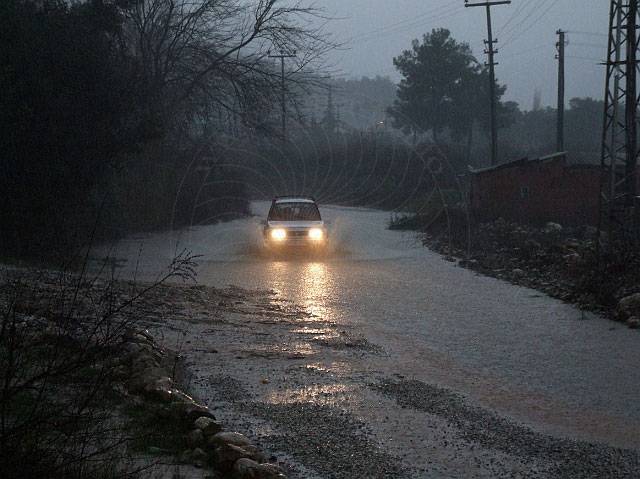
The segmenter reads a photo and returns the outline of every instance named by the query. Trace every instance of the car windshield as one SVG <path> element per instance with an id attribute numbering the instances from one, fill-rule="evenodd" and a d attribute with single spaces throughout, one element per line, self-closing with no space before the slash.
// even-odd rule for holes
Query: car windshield
<path id="1" fill-rule="evenodd" d="M 274 221 L 320 221 L 321 219 L 319 211 L 316 204 L 308 202 L 288 202 L 284 203 L 277 203 L 272 206 L 267 220 Z"/>

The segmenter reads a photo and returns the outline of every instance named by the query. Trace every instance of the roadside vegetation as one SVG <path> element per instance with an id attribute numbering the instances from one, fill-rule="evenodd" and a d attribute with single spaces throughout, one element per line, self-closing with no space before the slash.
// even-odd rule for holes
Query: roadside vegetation
<path id="1" fill-rule="evenodd" d="M 82 3 L 62 0 L 8 0 L 0 3 L 0 19 L 5 26 L 0 33 L 0 109 L 2 172 L 0 184 L 6 203 L 0 211 L 0 250 L 3 258 L 68 258 L 76 248 L 92 240 L 117 238 L 132 232 L 214 222 L 248 214 L 248 194 L 244 176 L 227 147 L 242 136 L 248 142 L 274 135 L 281 87 L 275 67 L 268 59 L 269 48 L 281 46 L 305 51 L 295 62 L 299 83 L 330 44 L 321 32 L 303 21 L 317 15 L 316 9 L 274 1 L 246 2 L 235 0 L 90 0 Z"/>

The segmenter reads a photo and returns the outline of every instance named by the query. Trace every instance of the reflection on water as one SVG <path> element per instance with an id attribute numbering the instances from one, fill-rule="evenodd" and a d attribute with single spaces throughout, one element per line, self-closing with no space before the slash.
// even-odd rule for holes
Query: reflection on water
<path id="1" fill-rule="evenodd" d="M 291 332 L 297 334 L 310 335 L 321 336 L 325 336 L 333 331 L 333 329 L 327 328 L 315 328 L 303 327 L 301 328 L 292 330 Z"/>
<path id="2" fill-rule="evenodd" d="M 282 404 L 300 402 L 321 404 L 335 406 L 340 406 L 344 401 L 343 396 L 350 393 L 355 394 L 354 387 L 341 382 L 326 384 L 317 384 L 294 389 L 286 389 L 274 391 L 267 397 L 267 402 L 275 404 Z"/>
<path id="3" fill-rule="evenodd" d="M 288 261 L 274 261 L 265 265 L 271 274 L 273 289 L 298 305 L 302 306 L 316 318 L 326 321 L 335 321 L 337 313 L 333 307 L 335 295 L 336 281 L 330 264 L 317 261 L 310 262 Z"/>

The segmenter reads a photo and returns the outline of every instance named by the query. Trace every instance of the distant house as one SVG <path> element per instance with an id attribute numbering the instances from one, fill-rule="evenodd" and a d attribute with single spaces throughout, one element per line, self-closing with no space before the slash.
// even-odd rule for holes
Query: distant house
<path id="1" fill-rule="evenodd" d="M 471 208 L 476 218 L 482 221 L 489 221 L 501 217 L 508 220 L 525 223 L 540 224 L 552 221 L 567 225 L 597 224 L 599 203 L 598 202 L 601 177 L 599 165 L 567 165 L 565 154 L 560 153 L 536 159 L 522 159 L 488 168 L 470 170 L 470 198 Z"/>

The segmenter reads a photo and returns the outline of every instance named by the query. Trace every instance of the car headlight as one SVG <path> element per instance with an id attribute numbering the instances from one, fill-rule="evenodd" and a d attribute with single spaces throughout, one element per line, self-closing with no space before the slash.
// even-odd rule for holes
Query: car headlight
<path id="1" fill-rule="evenodd" d="M 272 229 L 270 233 L 271 238 L 276 241 L 282 241 L 286 239 L 287 233 L 286 235 L 286 230 L 281 228 L 275 228 L 277 229 Z"/>
<path id="2" fill-rule="evenodd" d="M 324 237 L 324 233 L 322 229 L 318 228 L 313 228 L 311 229 L 310 229 L 308 234 L 310 239 L 315 241 L 319 241 L 323 239 Z"/>

